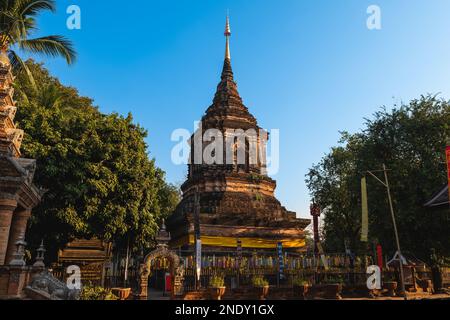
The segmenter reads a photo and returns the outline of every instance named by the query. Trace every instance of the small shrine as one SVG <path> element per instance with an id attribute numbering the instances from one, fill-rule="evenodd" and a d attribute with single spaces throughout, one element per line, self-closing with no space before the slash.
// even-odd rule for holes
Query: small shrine
<path id="1" fill-rule="evenodd" d="M 108 266 L 111 261 L 112 253 L 112 244 L 98 239 L 76 239 L 66 245 L 64 249 L 58 251 L 58 265 L 64 270 L 71 265 L 76 265 L 80 267 L 81 273 L 81 279 L 82 283 L 89 283 L 93 285 L 103 286 L 105 282 L 105 277 L 108 272 Z"/>

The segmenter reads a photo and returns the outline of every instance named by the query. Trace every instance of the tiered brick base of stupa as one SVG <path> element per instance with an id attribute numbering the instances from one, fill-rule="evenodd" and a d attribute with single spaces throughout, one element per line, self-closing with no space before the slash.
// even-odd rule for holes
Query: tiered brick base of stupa
<path id="1" fill-rule="evenodd" d="M 263 249 L 274 250 L 280 241 L 284 248 L 297 251 L 302 250 L 305 244 L 304 228 L 309 224 L 309 220 L 297 219 L 295 212 L 288 212 L 273 195 L 275 184 L 273 180 L 265 176 L 245 172 L 222 172 L 218 170 L 213 174 L 203 174 L 189 179 L 182 186 L 183 198 L 176 211 L 169 221 L 172 239 L 171 248 L 193 249 L 195 238 L 195 212 L 199 212 L 199 227 L 203 251 L 218 251 L 236 248 L 238 239 L 240 240 L 243 248 L 250 249 Z M 262 180 L 254 180 L 259 176 Z"/>
<path id="2" fill-rule="evenodd" d="M 171 248 L 194 249 L 196 236 L 200 236 L 203 251 L 229 250 L 236 247 L 239 239 L 244 249 L 275 250 L 280 241 L 287 250 L 301 251 L 305 245 L 304 228 L 310 224 L 309 220 L 296 218 L 296 213 L 287 211 L 274 196 L 276 182 L 267 176 L 265 168 L 266 140 L 255 119 L 244 105 L 238 92 L 232 71 L 227 38 L 227 51 L 221 78 L 213 103 L 202 118 L 200 130 L 191 138 L 191 151 L 195 150 L 196 136 L 202 135 L 209 129 L 219 129 L 224 138 L 224 160 L 227 152 L 226 137 L 232 131 L 238 129 L 246 130 L 253 129 L 258 135 L 253 137 L 257 151 L 257 161 L 249 161 L 249 140 L 245 152 L 245 163 L 239 163 L 234 153 L 232 163 L 196 164 L 192 151 L 187 181 L 182 185 L 183 199 L 167 222 L 172 237 Z M 211 142 L 200 142 L 203 151 Z"/>

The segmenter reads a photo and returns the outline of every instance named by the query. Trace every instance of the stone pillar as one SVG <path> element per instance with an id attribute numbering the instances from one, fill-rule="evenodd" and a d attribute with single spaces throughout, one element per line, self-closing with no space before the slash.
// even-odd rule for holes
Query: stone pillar
<path id="1" fill-rule="evenodd" d="M 25 234 L 28 221 L 31 215 L 31 209 L 23 209 L 15 211 L 13 215 L 11 225 L 7 250 L 5 262 L 6 265 L 9 265 L 13 258 L 13 256 L 17 249 L 16 244 L 20 239 L 25 239 Z"/>
<path id="2" fill-rule="evenodd" d="M 7 252 L 8 242 L 10 231 L 10 229 L 13 213 L 17 206 L 17 201 L 12 199 L 0 199 L 0 266 L 5 264 L 6 252 Z"/>

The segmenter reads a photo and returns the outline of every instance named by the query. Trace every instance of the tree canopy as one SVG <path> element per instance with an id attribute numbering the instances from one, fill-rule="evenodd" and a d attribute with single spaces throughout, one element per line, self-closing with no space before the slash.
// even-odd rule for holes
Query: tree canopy
<path id="1" fill-rule="evenodd" d="M 40 205 L 34 209 L 29 225 L 27 239 L 35 245 L 39 243 L 41 238 L 54 249 L 62 246 L 75 237 L 96 237 L 114 242 L 120 246 L 129 241 L 135 249 L 152 247 L 154 236 L 162 219 L 172 211 L 178 200 L 178 189 L 164 181 L 164 171 L 155 166 L 154 160 L 149 159 L 145 140 L 147 132 L 133 121 L 131 114 L 126 117 L 116 114 L 103 114 L 94 106 L 91 99 L 80 96 L 76 89 L 62 85 L 57 79 L 51 76 L 43 66 L 30 61 L 28 65 L 36 80 L 37 90 L 21 75 L 16 82 L 16 98 L 18 102 L 18 112 L 16 117 L 19 127 L 26 132 L 22 148 L 23 156 L 38 160 L 34 184 L 47 190 Z"/>
<path id="2" fill-rule="evenodd" d="M 406 104 L 394 107 L 392 111 L 388 111 L 384 108 L 374 114 L 373 119 L 366 119 L 364 131 L 352 134 L 343 131 L 340 144 L 332 149 L 320 162 L 312 167 L 307 176 L 307 184 L 313 197 L 324 210 L 323 234 L 327 251 L 342 251 L 347 244 L 354 252 L 372 253 L 372 243 L 377 242 L 381 243 L 386 253 L 391 254 L 395 252 L 393 227 L 387 199 L 386 188 L 373 178 L 368 175 L 369 221 L 369 245 L 360 242 L 361 220 L 361 189 L 360 180 L 367 170 L 381 170 L 383 162 L 387 166 L 402 251 L 423 259 L 428 259 L 431 247 L 445 255 L 450 256 L 450 230 L 449 209 L 433 210 L 423 207 L 426 202 L 447 183 L 447 173 L 445 157 L 446 140 L 450 137 L 450 103 L 435 96 L 423 96 Z"/>

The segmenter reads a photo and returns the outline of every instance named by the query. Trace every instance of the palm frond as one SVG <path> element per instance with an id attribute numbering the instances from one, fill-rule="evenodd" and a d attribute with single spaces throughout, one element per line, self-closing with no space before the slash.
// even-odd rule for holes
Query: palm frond
<path id="1" fill-rule="evenodd" d="M 23 22 L 23 26 L 25 27 L 25 31 L 27 35 L 32 34 L 30 33 L 38 29 L 37 27 L 37 23 L 35 19 L 30 17 L 27 17 Z"/>
<path id="2" fill-rule="evenodd" d="M 12 48 L 17 48 L 35 54 L 43 54 L 52 57 L 61 56 L 66 59 L 67 63 L 71 64 L 75 61 L 76 55 L 75 49 L 70 41 L 64 37 L 56 35 L 37 38 L 35 39 L 29 39 L 31 33 L 38 29 L 35 18 L 37 14 L 43 11 L 50 11 L 54 12 L 56 7 L 56 0 L 0 0 L 0 50 L 7 50 L 14 68 L 18 72 L 26 72 L 31 83 L 35 84 L 29 69 Z"/>
<path id="3" fill-rule="evenodd" d="M 59 106 L 63 101 L 64 97 L 64 93 L 54 84 L 49 84 L 51 85 L 46 85 L 40 88 L 39 91 L 38 97 L 40 105 L 48 109 L 55 108 Z"/>
<path id="4" fill-rule="evenodd" d="M 47 55 L 53 57 L 61 56 L 65 58 L 68 64 L 72 64 L 76 58 L 76 52 L 71 42 L 62 36 L 57 35 L 48 36 L 39 38 L 19 41 L 18 45 L 20 49 L 34 53 Z"/>
<path id="5" fill-rule="evenodd" d="M 18 75 L 22 73 L 25 73 L 29 81 L 34 89 L 38 88 L 37 87 L 33 76 L 31 71 L 28 67 L 27 65 L 14 50 L 9 50 L 8 52 L 8 56 L 12 67 L 15 74 Z"/>
<path id="6" fill-rule="evenodd" d="M 14 5 L 14 0 L 1 0 L 0 2 L 0 6 L 1 10 L 7 11 L 11 9 Z"/>
<path id="7" fill-rule="evenodd" d="M 0 11 L 0 23 L 2 42 L 5 42 L 6 45 L 10 45 L 15 43 L 19 41 L 20 39 L 24 39 L 28 36 L 29 32 L 36 28 L 34 19 L 25 17 L 18 15 L 12 11 Z M 32 28 L 29 30 L 27 29 Z"/>
<path id="8" fill-rule="evenodd" d="M 56 4 L 54 0 L 16 0 L 13 10 L 15 12 L 19 15 L 23 17 L 30 16 L 35 16 L 39 13 L 46 10 L 53 12 L 57 11 L 56 10 Z"/>
<path id="9" fill-rule="evenodd" d="M 2 11 L 4 10 L 0 11 L 0 32 L 2 35 L 7 35 L 14 25 L 18 19 L 17 16 L 10 11 Z"/>

